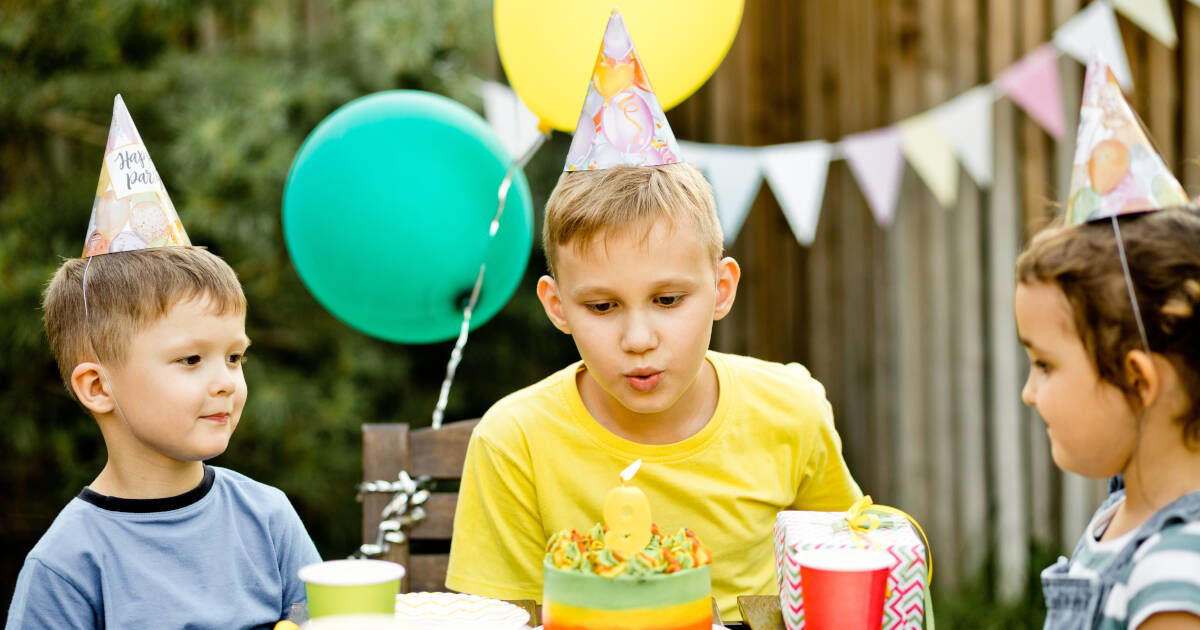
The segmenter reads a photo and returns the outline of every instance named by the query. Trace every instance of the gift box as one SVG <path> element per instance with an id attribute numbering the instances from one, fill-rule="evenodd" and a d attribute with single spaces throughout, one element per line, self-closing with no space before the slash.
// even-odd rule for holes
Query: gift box
<path id="1" fill-rule="evenodd" d="M 871 506 L 869 497 L 864 497 L 866 503 L 860 502 L 848 512 L 785 511 L 778 513 L 775 524 L 775 550 L 782 616 L 788 630 L 799 630 L 805 627 L 802 586 L 797 555 L 804 550 L 832 548 L 875 549 L 889 553 L 897 560 L 889 572 L 882 630 L 917 630 L 924 627 L 929 575 L 929 566 L 926 546 L 905 517 L 880 511 L 886 506 Z"/>

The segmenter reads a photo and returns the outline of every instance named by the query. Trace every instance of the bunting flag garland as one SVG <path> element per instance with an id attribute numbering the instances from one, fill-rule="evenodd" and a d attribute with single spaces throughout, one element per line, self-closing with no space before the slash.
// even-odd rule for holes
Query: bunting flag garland
<path id="1" fill-rule="evenodd" d="M 1112 0 L 1116 9 L 1168 48 L 1175 48 L 1177 44 L 1177 36 L 1173 18 L 1167 0 Z"/>
<path id="2" fill-rule="evenodd" d="M 957 198 L 957 162 L 980 188 L 989 188 L 994 180 L 993 149 L 993 103 L 1006 95 L 1053 137 L 1062 140 L 1066 127 L 1057 56 L 1061 52 L 1085 64 L 1096 57 L 1108 61 L 1114 76 L 1124 90 L 1132 90 L 1132 75 L 1116 18 L 1117 11 L 1167 46 L 1177 46 L 1175 27 L 1167 0 L 1093 0 L 1054 31 L 1052 41 L 1032 50 L 986 84 L 979 85 L 923 113 L 887 127 L 850 135 L 832 143 L 823 140 L 758 147 L 679 142 L 683 158 L 702 170 L 711 184 L 727 245 L 736 239 L 765 176 L 800 244 L 808 245 L 814 239 L 821 209 L 829 160 L 845 158 L 879 226 L 887 227 L 893 222 L 906 159 L 943 207 L 953 207 Z M 537 119 L 509 88 L 492 82 L 481 86 L 487 118 L 514 155 L 520 155 L 538 136 Z M 1188 0 L 1199 7 L 1200 0 Z"/>
<path id="3" fill-rule="evenodd" d="M 930 114 L 924 113 L 903 121 L 898 125 L 902 151 L 914 169 L 930 189 L 941 206 L 947 210 L 957 202 L 957 165 L 952 147 L 938 128 Z"/>
<path id="4" fill-rule="evenodd" d="M 1110 67 L 1122 88 L 1127 92 L 1132 91 L 1133 85 L 1129 64 L 1112 6 L 1108 2 L 1095 1 L 1062 25 L 1054 33 L 1052 41 L 1055 47 L 1085 65 L 1098 55 L 1108 61 Z"/>
<path id="5" fill-rule="evenodd" d="M 806 246 L 814 240 L 822 202 L 828 166 L 833 146 L 822 140 L 769 146 L 761 149 L 761 161 L 766 178 L 780 203 L 789 224 L 799 243 Z"/>
<path id="6" fill-rule="evenodd" d="M 985 188 L 990 187 L 993 181 L 993 107 L 995 100 L 995 91 L 991 86 L 986 85 L 974 88 L 934 109 L 932 115 L 944 137 L 950 144 L 964 167 L 978 186 Z"/>
<path id="7" fill-rule="evenodd" d="M 758 152 L 756 148 L 722 145 L 714 145 L 680 141 L 680 148 L 688 161 L 703 171 L 712 186 L 725 243 L 729 245 L 735 240 L 761 187 L 762 173 Z"/>
<path id="8" fill-rule="evenodd" d="M 903 172 L 903 164 L 899 130 L 893 126 L 844 137 L 841 142 L 842 150 L 878 224 L 884 227 L 891 226 Z"/>
<path id="9" fill-rule="evenodd" d="M 1014 65 L 1009 67 L 998 76 L 996 82 L 1006 94 L 1020 106 L 1053 137 L 1061 141 L 1065 134 L 1065 124 L 1061 91 L 1057 66 L 1057 53 L 1051 44 L 1044 44 L 1026 55 Z"/>

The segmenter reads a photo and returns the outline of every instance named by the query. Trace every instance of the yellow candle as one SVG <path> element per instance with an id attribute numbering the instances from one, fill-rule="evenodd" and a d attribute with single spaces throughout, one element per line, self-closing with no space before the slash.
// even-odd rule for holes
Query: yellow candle
<path id="1" fill-rule="evenodd" d="M 640 467 L 642 459 L 638 459 L 620 473 L 621 484 L 608 492 L 603 507 L 603 517 L 608 530 L 605 535 L 607 546 L 626 557 L 645 549 L 651 538 L 651 519 L 649 503 L 644 493 L 637 486 L 628 485 Z"/>

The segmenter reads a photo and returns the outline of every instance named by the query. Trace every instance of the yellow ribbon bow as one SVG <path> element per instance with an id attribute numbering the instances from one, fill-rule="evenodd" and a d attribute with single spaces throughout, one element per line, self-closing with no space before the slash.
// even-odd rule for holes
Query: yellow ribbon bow
<path id="1" fill-rule="evenodd" d="M 861 541 L 865 540 L 875 547 L 880 547 L 871 538 L 869 534 L 880 526 L 880 519 L 878 514 L 871 512 L 878 512 L 902 516 L 912 524 L 920 534 L 925 543 L 927 560 L 927 591 L 931 584 L 933 563 L 932 558 L 932 551 L 928 540 L 919 523 L 912 517 L 903 511 L 886 505 L 873 504 L 872 498 L 868 495 L 864 495 L 849 508 L 846 513 L 845 521 L 852 537 L 857 545 L 864 546 Z"/>

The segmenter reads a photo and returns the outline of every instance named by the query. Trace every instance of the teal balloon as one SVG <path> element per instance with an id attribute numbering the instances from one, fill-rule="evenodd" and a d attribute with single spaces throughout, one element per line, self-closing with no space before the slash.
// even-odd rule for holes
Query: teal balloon
<path id="1" fill-rule="evenodd" d="M 317 125 L 298 151 L 285 185 L 282 218 L 285 241 L 298 274 L 317 300 L 336 317 L 364 333 L 400 343 L 430 343 L 454 338 L 459 334 L 466 304 L 483 262 L 487 270 L 471 322 L 472 329 L 488 321 L 508 301 L 522 278 L 532 246 L 533 215 L 528 184 L 521 170 L 515 168 L 497 233 L 489 238 L 489 229 L 499 207 L 498 192 L 511 160 L 500 140 L 477 114 L 451 99 L 421 91 L 389 91 L 369 95 L 346 104 Z"/>

